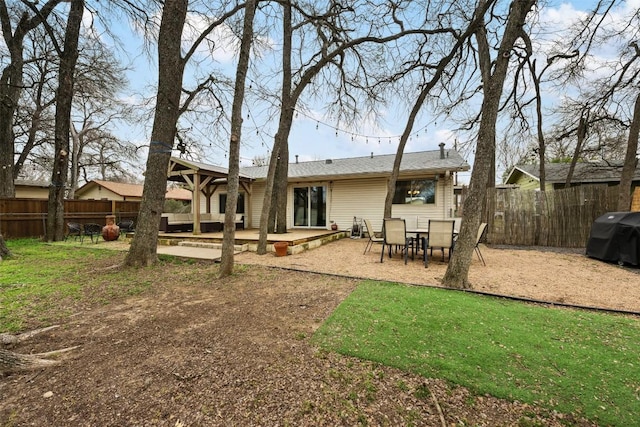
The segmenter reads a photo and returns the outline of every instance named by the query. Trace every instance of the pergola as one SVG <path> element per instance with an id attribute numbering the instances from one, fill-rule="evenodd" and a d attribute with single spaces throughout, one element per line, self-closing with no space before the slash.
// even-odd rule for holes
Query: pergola
<path id="1" fill-rule="evenodd" d="M 194 218 L 194 223 L 193 234 L 201 234 L 200 221 L 200 198 L 203 194 L 206 199 L 206 213 L 211 213 L 211 199 L 219 185 L 226 185 L 228 177 L 228 170 L 223 167 L 201 163 L 173 157 L 171 157 L 168 172 L 168 180 L 174 182 L 179 182 L 185 184 L 192 192 L 192 203 Z M 251 184 L 255 180 L 248 176 L 240 174 L 239 179 L 239 185 L 245 192 L 247 196 L 248 213 L 244 216 L 248 219 L 247 227 L 250 227 L 251 209 Z"/>

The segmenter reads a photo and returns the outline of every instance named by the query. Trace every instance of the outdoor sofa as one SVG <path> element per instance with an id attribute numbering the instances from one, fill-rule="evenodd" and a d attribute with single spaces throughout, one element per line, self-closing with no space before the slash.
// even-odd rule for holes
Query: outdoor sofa
<path id="1" fill-rule="evenodd" d="M 193 231 L 194 223 L 194 215 L 191 213 L 162 213 L 159 230 L 163 232 Z M 200 216 L 200 228 L 201 232 L 218 232 L 223 230 L 224 219 L 225 213 L 218 214 L 202 213 Z M 236 214 L 235 223 L 237 230 L 244 230 L 244 218 L 243 214 Z"/>

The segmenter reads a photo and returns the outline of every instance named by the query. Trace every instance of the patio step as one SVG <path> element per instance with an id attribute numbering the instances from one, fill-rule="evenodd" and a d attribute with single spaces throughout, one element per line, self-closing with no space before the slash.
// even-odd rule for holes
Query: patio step
<path id="1" fill-rule="evenodd" d="M 177 244 L 180 246 L 195 247 L 211 249 L 215 249 L 222 250 L 222 243 L 210 243 L 206 242 L 186 241 L 181 241 Z M 248 251 L 248 244 L 242 244 L 240 245 L 234 245 L 234 250 L 238 252 L 243 252 Z"/>

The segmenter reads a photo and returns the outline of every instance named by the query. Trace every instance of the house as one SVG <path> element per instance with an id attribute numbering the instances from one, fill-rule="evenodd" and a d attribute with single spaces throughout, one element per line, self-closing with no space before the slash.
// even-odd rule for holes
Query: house
<path id="1" fill-rule="evenodd" d="M 76 190 L 75 195 L 77 199 L 92 200 L 140 201 L 142 199 L 143 187 L 142 185 L 99 180 L 93 180 Z M 192 197 L 191 191 L 180 188 L 172 188 L 167 191 L 166 198 L 170 199 L 186 201 L 191 201 Z"/>
<path id="2" fill-rule="evenodd" d="M 381 229 L 388 180 L 393 169 L 395 155 L 372 155 L 366 157 L 335 159 L 290 163 L 288 173 L 287 206 L 287 228 L 311 228 L 330 229 L 332 223 L 337 224 L 338 229 L 345 230 L 353 225 L 354 219 L 368 218 L 375 229 Z M 403 155 L 393 203 L 392 216 L 405 218 L 409 227 L 416 227 L 418 216 L 436 219 L 452 218 L 454 214 L 454 173 L 471 169 L 469 165 L 455 150 L 445 150 L 443 143 L 440 150 L 407 153 Z M 194 206 L 200 206 L 200 212 L 223 213 L 226 201 L 226 168 L 172 158 L 168 176 L 168 180 L 188 183 L 193 189 L 196 182 L 201 191 L 194 193 Z M 240 173 L 240 191 L 237 211 L 244 214 L 246 227 L 258 227 L 262 209 L 268 166 L 242 167 Z"/>
<path id="3" fill-rule="evenodd" d="M 614 165 L 602 163 L 584 162 L 576 164 L 572 177 L 571 186 L 590 184 L 607 184 L 611 186 L 619 184 L 622 171 L 622 165 Z M 540 174 L 539 165 L 535 164 L 516 165 L 510 172 L 505 181 L 505 184 L 513 184 L 517 185 L 522 189 L 537 189 L 540 185 Z M 546 184 L 545 189 L 563 189 L 570 167 L 570 163 L 551 163 L 545 165 L 545 178 Z M 632 188 L 640 185 L 640 167 L 637 166 L 632 184 Z"/>
<path id="4" fill-rule="evenodd" d="M 47 199 L 49 195 L 49 182 L 17 179 L 14 181 L 15 191 L 15 197 L 18 198 L 43 199 Z"/>

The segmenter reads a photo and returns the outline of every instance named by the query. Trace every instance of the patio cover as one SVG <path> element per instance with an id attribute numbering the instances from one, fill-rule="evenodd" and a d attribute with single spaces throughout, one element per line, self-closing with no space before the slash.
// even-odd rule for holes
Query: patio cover
<path id="1" fill-rule="evenodd" d="M 210 213 L 211 198 L 219 185 L 226 185 L 228 176 L 228 170 L 227 168 L 171 157 L 167 175 L 169 181 L 185 183 L 192 192 L 192 205 L 194 217 L 194 223 L 193 234 L 200 234 L 200 196 L 204 195 L 206 199 L 206 213 Z M 252 178 L 241 173 L 239 177 L 240 181 L 240 186 L 246 193 L 248 200 L 248 210 L 246 217 L 251 218 L 251 186 Z"/>
<path id="2" fill-rule="evenodd" d="M 586 249 L 587 256 L 607 261 L 616 262 L 622 264 L 640 265 L 640 212 L 611 212 L 603 215 L 596 219 L 592 225 Z"/>

